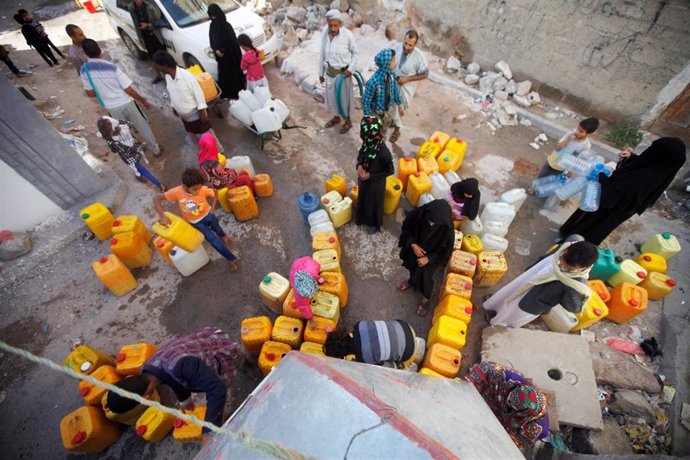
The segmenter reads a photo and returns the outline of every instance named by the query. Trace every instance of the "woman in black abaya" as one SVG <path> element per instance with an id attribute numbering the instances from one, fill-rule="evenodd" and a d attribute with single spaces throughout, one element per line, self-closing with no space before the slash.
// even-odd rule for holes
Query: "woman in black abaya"
<path id="1" fill-rule="evenodd" d="M 620 159 L 617 167 L 610 178 L 601 173 L 598 178 L 602 185 L 600 205 L 596 212 L 586 212 L 578 210 L 560 227 L 561 236 L 576 234 L 582 235 L 589 242 L 598 245 L 617 227 L 635 214 L 642 214 L 648 207 L 652 206 L 671 183 L 675 175 L 686 161 L 686 146 L 679 138 L 665 137 L 656 140 L 641 155 L 633 155 L 628 151 L 619 152 Z"/>
<path id="2" fill-rule="evenodd" d="M 363 142 L 357 158 L 357 167 L 359 192 L 355 214 L 355 224 L 360 225 L 364 224 L 368 226 L 368 233 L 373 234 L 379 231 L 383 221 L 383 216 L 385 189 L 387 176 L 394 174 L 394 168 L 390 152 L 383 140 L 382 124 L 377 117 L 366 116 L 361 120 L 360 131 L 360 137 Z"/>
<path id="3" fill-rule="evenodd" d="M 409 279 L 398 282 L 397 287 L 401 292 L 411 287 L 422 294 L 423 298 L 418 307 L 417 312 L 418 316 L 423 316 L 427 313 L 429 299 L 433 289 L 433 274 L 438 267 L 445 265 L 453 249 L 454 237 L 454 230 L 451 218 L 451 208 L 447 201 L 442 199 L 437 199 L 410 212 L 403 222 L 399 242 L 401 263 L 410 273 Z"/>
<path id="4" fill-rule="evenodd" d="M 237 99 L 239 91 L 246 88 L 246 78 L 240 66 L 242 54 L 234 29 L 227 21 L 225 14 L 217 4 L 214 3 L 209 5 L 207 11 L 211 21 L 209 32 L 210 45 L 215 55 L 216 60 L 218 64 L 218 84 L 222 91 L 222 98 Z"/>

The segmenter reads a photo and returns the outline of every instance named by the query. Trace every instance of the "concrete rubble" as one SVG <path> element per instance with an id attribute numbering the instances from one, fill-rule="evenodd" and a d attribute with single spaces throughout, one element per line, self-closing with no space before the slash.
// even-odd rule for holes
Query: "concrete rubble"
<path id="1" fill-rule="evenodd" d="M 32 248 L 31 239 L 28 233 L 23 232 L 19 233 L 5 232 L 1 232 L 3 237 L 0 240 L 0 260 L 5 261 L 10 261 L 30 252 Z"/>

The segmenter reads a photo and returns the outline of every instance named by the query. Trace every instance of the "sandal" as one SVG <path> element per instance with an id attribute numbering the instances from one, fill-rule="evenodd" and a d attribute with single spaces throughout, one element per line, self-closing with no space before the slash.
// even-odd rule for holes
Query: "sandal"
<path id="1" fill-rule="evenodd" d="M 391 143 L 396 143 L 399 138 L 400 134 L 400 129 L 397 127 L 395 127 L 389 139 Z"/>
<path id="2" fill-rule="evenodd" d="M 410 286 L 409 287 L 409 282 L 406 280 L 401 280 L 396 284 L 396 288 L 401 291 L 403 291 L 407 290 Z"/>
<path id="3" fill-rule="evenodd" d="M 353 126 L 351 122 L 350 120 L 346 121 L 344 125 L 340 128 L 339 132 L 340 134 L 344 134 L 348 132 L 352 127 Z"/>
<path id="4" fill-rule="evenodd" d="M 428 310 L 427 306 L 428 306 L 429 301 L 427 300 L 423 300 L 418 306 L 416 314 L 421 317 L 425 316 L 427 314 Z"/>
<path id="5" fill-rule="evenodd" d="M 325 124 L 325 128 L 329 128 L 334 126 L 340 123 L 340 117 L 335 116 Z"/>
<path id="6" fill-rule="evenodd" d="M 232 272 L 236 272 L 238 269 L 239 268 L 236 261 L 231 261 L 230 263 L 229 261 L 230 271 Z"/>

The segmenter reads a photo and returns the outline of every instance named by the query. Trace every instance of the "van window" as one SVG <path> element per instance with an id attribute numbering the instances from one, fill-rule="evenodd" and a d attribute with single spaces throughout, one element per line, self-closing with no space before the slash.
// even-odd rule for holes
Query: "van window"
<path id="1" fill-rule="evenodd" d="M 182 28 L 197 24 L 209 20 L 207 12 L 208 5 L 215 2 L 226 14 L 239 8 L 239 4 L 233 0 L 160 0 L 160 4 L 165 8 L 177 25 Z"/>

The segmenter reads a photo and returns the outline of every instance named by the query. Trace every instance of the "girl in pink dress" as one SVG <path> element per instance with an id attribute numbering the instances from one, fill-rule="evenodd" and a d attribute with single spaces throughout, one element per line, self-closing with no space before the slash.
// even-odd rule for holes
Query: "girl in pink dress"
<path id="1" fill-rule="evenodd" d="M 238 42 L 243 52 L 240 66 L 243 71 L 246 72 L 247 84 L 247 89 L 253 92 L 258 87 L 269 87 L 268 81 L 264 72 L 261 61 L 261 51 L 257 50 L 252 43 L 250 38 L 245 34 L 238 35 Z"/>

